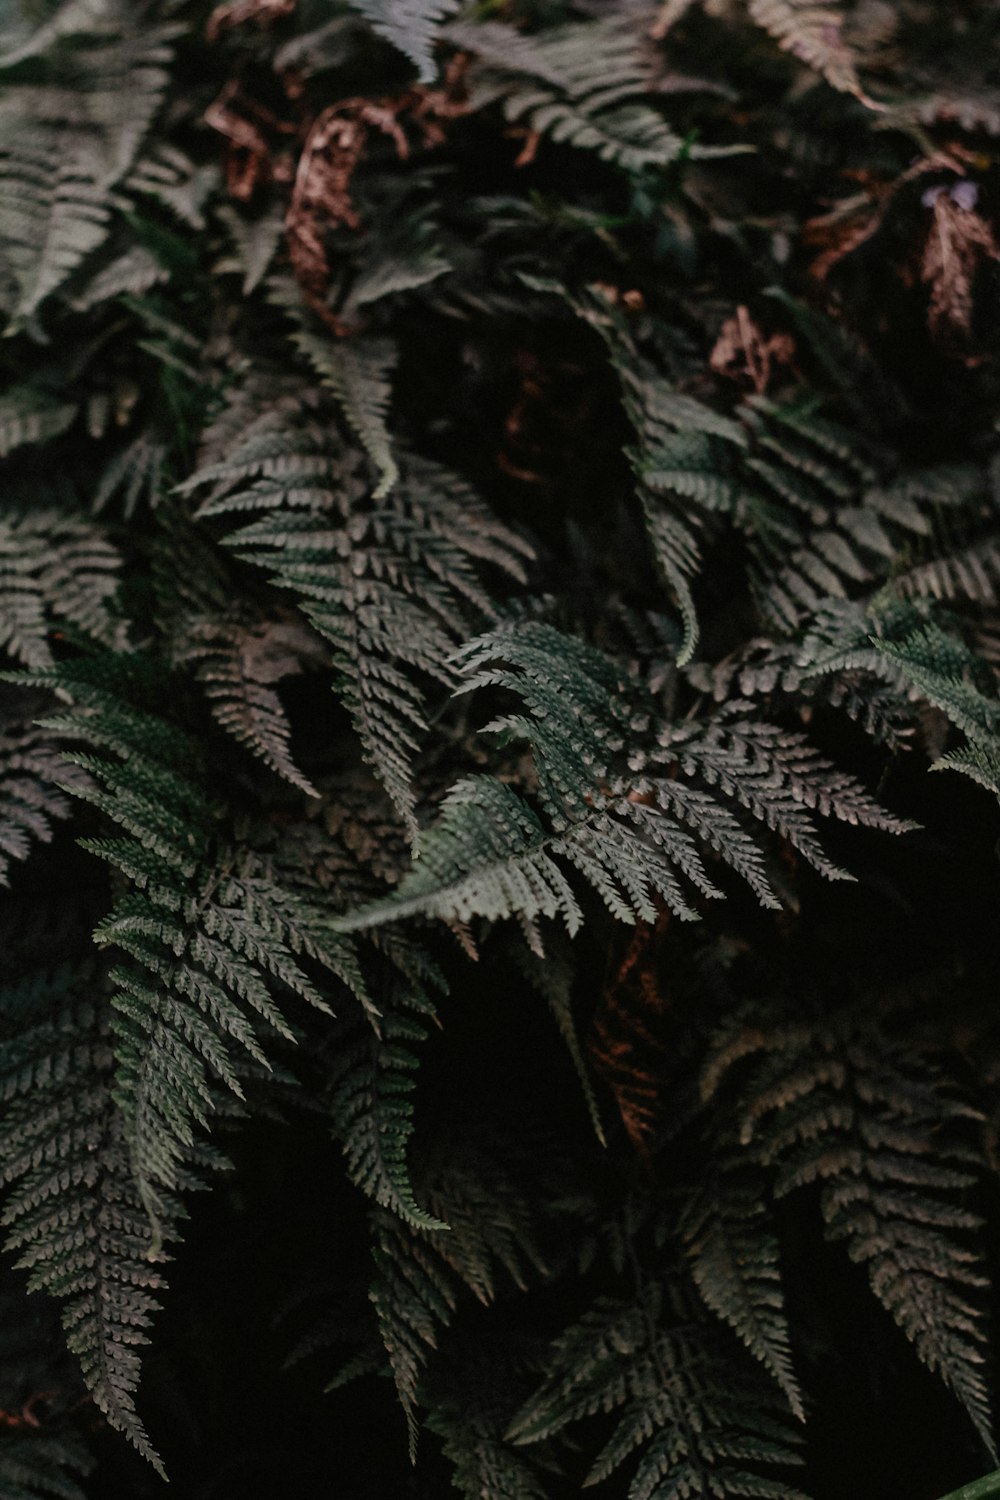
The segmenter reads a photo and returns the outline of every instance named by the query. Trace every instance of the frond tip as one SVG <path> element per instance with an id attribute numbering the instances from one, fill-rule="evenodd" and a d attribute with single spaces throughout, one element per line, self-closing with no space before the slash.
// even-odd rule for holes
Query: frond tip
<path id="1" fill-rule="evenodd" d="M 373 28 L 407 56 L 416 66 L 421 82 L 429 82 L 434 78 L 433 47 L 442 22 L 458 8 L 459 0 L 350 0 L 352 7 L 368 19 Z"/>

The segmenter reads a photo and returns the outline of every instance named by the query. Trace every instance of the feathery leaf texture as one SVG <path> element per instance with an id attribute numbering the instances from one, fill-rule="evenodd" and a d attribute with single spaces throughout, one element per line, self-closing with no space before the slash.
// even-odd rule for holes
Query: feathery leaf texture
<path id="1" fill-rule="evenodd" d="M 468 1500 L 480 1500 L 487 1495 L 493 1500 L 547 1500 L 543 1475 L 531 1460 L 533 1455 L 520 1451 L 503 1436 L 511 1414 L 510 1397 L 511 1379 L 510 1358 L 504 1359 L 505 1350 L 477 1346 L 462 1349 L 462 1361 L 453 1386 L 447 1386 L 445 1395 L 436 1399 L 426 1426 L 441 1437 L 444 1456 L 452 1464 L 452 1485 Z"/>
<path id="2" fill-rule="evenodd" d="M 988 1396 L 983 1374 L 985 1335 L 979 1296 L 986 1283 L 974 1237 L 982 1221 L 960 1201 L 982 1163 L 961 1129 L 976 1113 L 943 1075 L 913 1052 L 901 1052 L 875 1023 L 849 1012 L 822 1028 L 809 1028 L 794 1020 L 762 1029 L 758 1020 L 742 1028 L 737 1017 L 721 1033 L 703 1074 L 702 1096 L 709 1100 L 735 1070 L 738 1091 L 736 1109 L 740 1143 L 751 1159 L 772 1170 L 778 1198 L 815 1183 L 828 1238 L 844 1241 L 851 1258 L 867 1267 L 871 1289 L 904 1331 L 925 1363 L 940 1375 L 963 1403 L 989 1451 L 994 1452 Z M 934 1160 L 926 1159 L 929 1134 L 935 1139 Z"/>
<path id="3" fill-rule="evenodd" d="M 418 1062 L 413 1049 L 426 1039 L 428 1021 L 434 1016 L 433 1002 L 413 975 L 404 989 L 401 975 L 392 1005 L 384 1000 L 378 1036 L 367 1025 L 358 1037 L 341 1041 L 329 1073 L 330 1109 L 336 1135 L 341 1138 L 351 1178 L 378 1204 L 417 1229 L 444 1230 L 449 1226 L 421 1209 L 413 1193 L 407 1161 L 407 1148 L 413 1132 L 413 1093 Z"/>
<path id="4" fill-rule="evenodd" d="M 747 0 L 747 9 L 752 20 L 767 31 L 782 48 L 820 73 L 833 88 L 852 94 L 870 105 L 859 83 L 856 59 L 842 37 L 843 14 L 839 6 L 818 0 Z"/>
<path id="5" fill-rule="evenodd" d="M 717 1326 L 707 1325 L 676 1289 L 651 1282 L 632 1301 L 602 1297 L 556 1341 L 549 1358 L 551 1374 L 516 1416 L 508 1433 L 515 1443 L 526 1445 L 566 1431 L 582 1418 L 601 1412 L 614 1413 L 616 1426 L 601 1452 L 595 1457 L 584 1484 L 588 1486 L 609 1479 L 630 1462 L 636 1465 L 627 1492 L 630 1500 L 680 1500 L 686 1496 L 753 1496 L 768 1500 L 803 1500 L 801 1493 L 773 1474 L 801 1462 L 798 1436 L 767 1384 L 732 1358 Z"/>
<path id="6" fill-rule="evenodd" d="M 70 817 L 71 801 L 56 783 L 77 779 L 83 784 L 86 778 L 67 762 L 51 735 L 34 725 L 12 718 L 0 726 L 0 884 L 10 885 L 11 862 L 26 860 L 35 844 L 51 842 L 55 823 Z"/>
<path id="7" fill-rule="evenodd" d="M 41 27 L 35 41 L 0 55 L 0 281 L 0 302 L 15 328 L 30 319 L 104 241 L 111 225 L 114 189 L 128 171 L 157 112 L 167 84 L 173 29 L 144 24 L 141 14 L 122 0 L 104 0 L 103 5 L 64 5 L 48 28 Z"/>
<path id="8" fill-rule="evenodd" d="M 16 660 L 32 670 L 52 666 L 51 636 L 56 621 L 64 622 L 106 646 L 123 645 L 123 626 L 110 609 L 117 589 L 121 557 L 97 523 L 39 507 L 0 514 L 0 645 Z"/>
<path id="9" fill-rule="evenodd" d="M 441 27 L 442 22 L 458 8 L 459 0 L 350 0 L 351 6 L 368 19 L 374 29 L 407 56 L 415 66 L 422 82 L 429 82 L 435 75 L 432 49 Z"/>
<path id="10" fill-rule="evenodd" d="M 392 493 L 379 499 L 370 486 L 364 461 L 316 416 L 302 421 L 297 403 L 287 411 L 271 409 L 239 436 L 223 458 L 198 470 L 184 488 L 214 487 L 198 509 L 199 519 L 255 511 L 263 514 L 225 537 L 238 556 L 268 570 L 276 584 L 297 594 L 305 618 L 332 648 L 338 692 L 350 714 L 365 751 L 413 837 L 417 831 L 411 765 L 425 727 L 422 681 L 450 688 L 456 679 L 449 655 L 469 623 L 494 612 L 478 570 L 483 563 L 519 579 L 529 549 L 510 531 L 493 520 L 465 485 L 438 466 L 412 458 Z"/>
<path id="11" fill-rule="evenodd" d="M 181 1182 L 184 1160 L 219 1106 L 220 1089 L 243 1097 L 241 1078 L 252 1064 L 268 1066 L 262 1037 L 293 1037 L 275 998 L 275 990 L 327 1010 L 328 1003 L 303 966 L 303 961 L 318 963 L 368 1005 L 364 982 L 351 947 L 331 932 L 325 915 L 279 885 L 252 853 L 235 857 L 218 836 L 216 812 L 192 777 L 198 763 L 196 750 L 183 734 L 131 699 L 150 700 L 155 679 L 144 661 L 96 658 L 37 680 L 73 696 L 73 708 L 46 721 L 49 728 L 78 735 L 92 749 L 68 752 L 70 760 L 89 774 L 90 785 L 69 785 L 71 794 L 96 806 L 125 836 L 85 839 L 84 846 L 124 875 L 129 886 L 94 933 L 98 946 L 117 948 L 124 958 L 109 974 L 114 985 L 115 1097 L 122 1112 L 124 1145 L 157 1252 L 162 1241 L 165 1207 Z"/>
<path id="12" fill-rule="evenodd" d="M 79 1357 L 89 1390 L 107 1419 L 159 1467 L 134 1404 L 142 1345 L 162 1286 L 162 1250 L 148 1255 L 147 1219 L 134 1183 L 113 1097 L 112 1050 L 105 982 L 91 960 L 77 966 L 33 974 L 7 988 L 4 1009 L 21 1015 L 24 1027 L 0 1047 L 0 1094 L 4 1102 L 0 1140 L 4 1181 L 13 1185 L 3 1213 L 7 1249 L 20 1253 L 19 1265 L 29 1270 L 29 1288 L 42 1289 L 66 1302 L 63 1317 L 69 1348 Z M 160 1205 L 164 1239 L 175 1237 L 179 1205 L 169 1196 Z"/>
<path id="13" fill-rule="evenodd" d="M 575 866 L 620 921 L 655 920 L 657 896 L 684 920 L 698 916 L 678 876 L 709 898 L 721 895 L 707 872 L 697 844 L 707 845 L 747 881 L 763 905 L 778 905 L 768 882 L 762 850 L 740 821 L 737 808 L 780 835 L 829 879 L 852 878 L 828 859 L 814 833 L 811 812 L 899 834 L 910 826 L 883 810 L 856 782 L 816 753 L 802 735 L 742 716 L 739 701 L 706 723 L 663 727 L 645 754 L 634 745 L 629 755 L 633 774 L 616 772 L 627 723 L 634 734 L 644 726 L 641 702 L 636 712 L 605 657 L 543 624 L 502 627 L 472 643 L 460 654 L 469 678 L 462 689 L 503 687 L 520 695 L 528 712 L 496 718 L 485 728 L 502 739 L 528 740 L 534 753 L 537 797 L 547 821 L 510 786 L 480 775 L 456 783 L 442 804 L 440 820 L 421 839 L 419 859 L 394 893 L 340 920 L 342 930 L 357 930 L 414 915 L 464 922 L 473 917 L 561 917 L 571 934 L 579 929 L 584 914 L 558 859 Z"/>
<path id="14" fill-rule="evenodd" d="M 302 670 L 302 662 L 322 657 L 309 633 L 298 622 L 266 621 L 255 625 L 223 618 L 188 622 L 184 642 L 177 654 L 178 665 L 194 664 L 196 677 L 203 686 L 214 717 L 225 730 L 242 743 L 279 776 L 313 797 L 317 791 L 294 763 L 291 753 L 289 721 L 273 684 Z"/>
<path id="15" fill-rule="evenodd" d="M 687 149 L 699 156 L 706 148 L 687 147 L 646 99 L 652 92 L 652 69 L 641 49 L 634 25 L 613 17 L 603 22 L 560 26 L 513 47 L 488 46 L 497 33 L 488 27 L 451 26 L 447 36 L 480 52 L 481 60 L 472 77 L 472 106 L 478 110 L 498 101 L 507 120 L 538 135 L 584 150 L 631 173 L 669 166 Z"/>
<path id="16" fill-rule="evenodd" d="M 485 1306 L 496 1296 L 498 1272 L 522 1290 L 530 1275 L 544 1272 L 530 1206 L 506 1163 L 494 1152 L 485 1156 L 472 1139 L 452 1143 L 445 1163 L 431 1164 L 420 1187 L 421 1196 L 446 1229 L 417 1227 L 379 1208 L 372 1218 L 372 1250 L 375 1272 L 370 1295 L 409 1431 L 411 1453 L 415 1453 L 420 1381 L 426 1362 L 462 1300 L 471 1296 Z"/>
<path id="17" fill-rule="evenodd" d="M 966 737 L 966 744 L 939 757 L 931 769 L 951 769 L 966 775 L 1000 797 L 1000 702 L 979 690 L 975 681 L 978 658 L 958 640 L 931 620 L 900 638 L 871 637 L 872 646 L 898 668 L 905 681 L 930 703 L 941 710 Z"/>
<path id="18" fill-rule="evenodd" d="M 0 754 L 0 1219 L 14 1266 L 0 1291 L 0 1494 L 78 1500 L 138 1460 L 104 1439 L 95 1476 L 87 1449 L 99 1414 L 156 1463 L 140 1412 L 164 1405 L 207 1437 L 197 1483 L 223 1487 L 204 1414 L 174 1357 L 143 1362 L 189 1194 L 210 1181 L 223 1133 L 257 1115 L 261 1129 L 242 1161 L 241 1228 L 266 1251 L 280 1222 L 296 1256 L 272 1275 L 331 1292 L 299 1348 L 348 1347 L 340 1377 L 376 1373 L 472 1500 L 529 1500 L 582 1483 L 640 1500 L 797 1496 L 794 1464 L 811 1457 L 816 1345 L 852 1357 L 807 1257 L 785 1253 L 825 1230 L 872 1367 L 876 1415 L 920 1395 L 905 1489 L 956 1394 L 990 1448 L 986 1322 L 1000 1134 L 990 835 L 965 822 L 982 791 L 922 771 L 954 768 L 1000 796 L 1000 439 L 997 434 L 997 199 L 986 146 L 1000 131 L 997 7 L 816 0 L 555 0 L 459 5 L 456 0 L 233 0 L 0 0 Z M 236 1254 L 219 1289 L 199 1234 L 184 1308 L 267 1319 L 264 1278 Z M 302 1233 L 301 1187 L 334 1153 L 337 1236 Z M 203 1330 L 214 1379 L 232 1376 L 233 1351 Z M 908 829 L 917 807 L 929 830 L 891 855 L 882 836 Z M 267 1136 L 294 1084 L 305 1107 Z M 205 1218 L 211 1239 L 230 1207 L 221 1193 Z"/>
<path id="19" fill-rule="evenodd" d="M 802 1395 L 792 1367 L 789 1332 L 780 1275 L 778 1245 L 768 1211 L 766 1177 L 757 1164 L 739 1151 L 737 1141 L 723 1139 L 710 1157 L 711 1164 L 685 1210 L 682 1231 L 694 1281 L 708 1308 L 730 1325 L 779 1386 L 796 1418 L 805 1421 Z"/>

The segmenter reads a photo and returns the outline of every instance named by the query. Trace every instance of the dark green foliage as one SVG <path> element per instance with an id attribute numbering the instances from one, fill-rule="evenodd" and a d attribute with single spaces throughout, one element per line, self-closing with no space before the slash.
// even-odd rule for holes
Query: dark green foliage
<path id="1" fill-rule="evenodd" d="M 1000 603 L 997 7 L 784 0 L 489 0 L 16 0 L 0 14 L 0 885 L 0 1175 L 6 1260 L 0 1292 L 0 1495 L 156 1494 L 163 1468 L 205 1498 L 265 1486 L 357 1496 L 458 1492 L 472 1500 L 559 1500 L 586 1487 L 631 1500 L 931 1496 L 982 1468 L 994 1447 L 1000 1041 L 995 1020 Z"/>

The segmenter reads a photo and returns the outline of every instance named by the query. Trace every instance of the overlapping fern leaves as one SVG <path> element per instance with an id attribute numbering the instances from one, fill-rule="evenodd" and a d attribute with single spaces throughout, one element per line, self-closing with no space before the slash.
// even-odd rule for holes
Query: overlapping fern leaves
<path id="1" fill-rule="evenodd" d="M 477 573 L 482 563 L 521 577 L 526 546 L 485 512 L 468 488 L 442 469 L 413 459 L 390 495 L 379 498 L 360 455 L 332 433 L 321 407 L 311 419 L 303 419 L 304 391 L 267 416 L 222 457 L 204 466 L 187 482 L 186 489 L 213 488 L 196 513 L 202 519 L 257 511 L 264 514 L 228 533 L 227 542 L 241 558 L 267 570 L 274 582 L 298 595 L 307 619 L 331 647 L 340 692 L 368 756 L 413 835 L 415 802 L 410 767 L 424 726 L 423 682 L 454 683 L 448 655 L 470 620 L 491 612 L 490 597 Z"/>
<path id="2" fill-rule="evenodd" d="M 540 624 L 526 624 L 484 636 L 465 649 L 466 690 L 500 686 L 520 695 L 528 712 L 501 715 L 485 727 L 502 740 L 527 740 L 534 754 L 535 792 L 543 818 L 509 786 L 483 777 L 461 781 L 448 794 L 439 824 L 424 836 L 419 861 L 391 896 L 345 921 L 351 929 L 415 914 L 465 921 L 473 917 L 561 917 L 571 934 L 583 923 L 582 910 L 559 861 L 567 861 L 599 893 L 612 915 L 626 921 L 653 920 L 658 897 L 684 920 L 698 915 L 685 884 L 709 899 L 721 894 L 708 872 L 698 844 L 705 845 L 747 882 L 763 905 L 775 905 L 763 851 L 741 820 L 741 813 L 777 833 L 830 879 L 846 876 L 824 853 L 812 825 L 810 811 L 898 833 L 906 826 L 880 808 L 853 779 L 833 769 L 799 735 L 741 716 L 739 702 L 703 725 L 656 727 L 652 706 L 615 678 L 613 668 L 600 655 Z M 631 774 L 617 767 L 627 742 Z"/>
<path id="3" fill-rule="evenodd" d="M 938 1003 L 910 1031 L 811 975 L 791 1008 L 788 976 L 813 933 L 850 932 L 848 881 L 909 900 L 874 869 L 896 835 L 916 829 L 895 771 L 909 748 L 1000 792 L 996 681 L 998 584 L 994 190 L 979 133 L 994 117 L 935 84 L 938 23 L 903 4 L 900 36 L 927 36 L 928 101 L 912 100 L 872 8 L 772 0 L 713 6 L 458 5 L 441 0 L 323 5 L 45 0 L 0 25 L 0 450 L 6 467 L 0 515 L 0 874 L 11 957 L 0 1002 L 0 1161 L 7 1251 L 61 1305 L 66 1344 L 104 1418 L 158 1464 L 136 1405 L 140 1366 L 189 1194 L 222 1162 L 217 1137 L 297 1077 L 339 1160 L 356 1264 L 331 1301 L 339 1331 L 363 1334 L 341 1375 L 381 1370 L 403 1409 L 410 1450 L 475 1500 L 527 1500 L 585 1484 L 640 1500 L 756 1495 L 795 1500 L 813 1368 L 797 1321 L 808 1271 L 788 1254 L 788 1225 L 816 1223 L 866 1271 L 872 1296 L 992 1445 L 983 1220 L 997 1078 L 954 1062 L 964 1043 Z M 57 1401 L 42 1433 L 0 1404 L 0 1490 L 77 1497 L 88 1470 L 75 1415 Z M 907 343 L 929 384 L 908 379 L 885 331 L 900 308 L 925 331 Z M 68 913 L 41 939 L 19 915 L 55 881 Z M 928 236 L 947 192 L 948 255 L 930 253 Z M 867 200 L 826 213 L 842 177 Z M 619 922 L 636 930 L 617 977 Z M 728 979 L 705 998 L 712 962 Z"/>

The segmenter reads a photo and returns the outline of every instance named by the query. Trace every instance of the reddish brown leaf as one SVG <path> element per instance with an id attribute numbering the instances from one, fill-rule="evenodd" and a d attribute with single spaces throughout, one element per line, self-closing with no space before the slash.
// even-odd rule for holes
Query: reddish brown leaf
<path id="1" fill-rule="evenodd" d="M 206 25 L 206 38 L 214 42 L 222 31 L 253 21 L 260 25 L 267 25 L 294 12 L 296 0 L 229 0 L 229 3 L 220 4 L 212 13 Z"/>
<path id="2" fill-rule="evenodd" d="M 794 341 L 788 333 L 775 333 L 766 337 L 745 306 L 739 305 L 735 314 L 723 324 L 710 357 L 710 367 L 724 377 L 751 384 L 757 394 L 764 394 L 770 383 L 773 364 L 788 366 L 792 363 L 795 351 Z"/>
<path id="3" fill-rule="evenodd" d="M 1000 260 L 1000 249 L 989 224 L 975 211 L 976 194 L 975 185 L 963 180 L 950 189 L 941 186 L 925 197 L 924 204 L 932 209 L 933 219 L 924 249 L 920 272 L 920 280 L 930 286 L 928 322 L 931 333 L 944 340 L 970 334 L 973 305 L 973 290 L 977 273 L 984 259 Z"/>
<path id="4" fill-rule="evenodd" d="M 446 139 L 441 123 L 468 111 L 462 79 L 466 58 L 453 59 L 441 88 L 416 88 L 383 99 L 348 98 L 326 108 L 311 125 L 296 169 L 292 200 L 285 220 L 289 251 L 296 278 L 312 306 L 336 332 L 343 332 L 324 304 L 329 272 L 325 241 L 328 230 L 338 224 L 357 229 L 360 222 L 351 197 L 352 178 L 363 155 L 372 128 L 391 139 L 401 160 L 409 155 L 410 147 L 402 122 L 408 118 L 418 126 L 424 146 L 434 147 Z"/>
<path id="5" fill-rule="evenodd" d="M 641 924 L 637 928 L 618 973 L 605 990 L 593 1023 L 589 1047 L 595 1069 L 613 1091 L 625 1128 L 637 1152 L 646 1155 L 660 1116 L 664 1045 L 656 1033 L 667 1004 L 658 989 L 654 971 L 655 947 L 669 917 L 663 912 L 655 925 Z"/>

